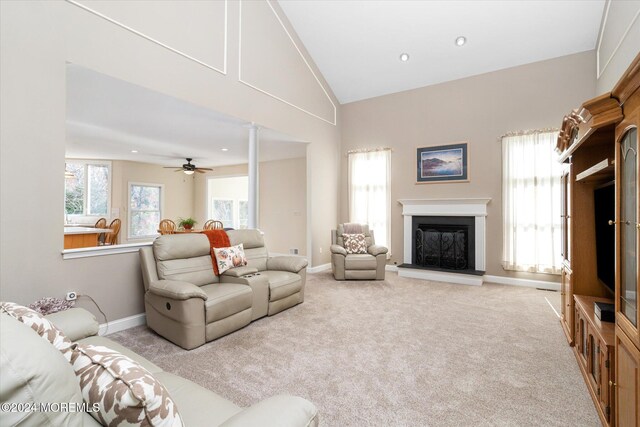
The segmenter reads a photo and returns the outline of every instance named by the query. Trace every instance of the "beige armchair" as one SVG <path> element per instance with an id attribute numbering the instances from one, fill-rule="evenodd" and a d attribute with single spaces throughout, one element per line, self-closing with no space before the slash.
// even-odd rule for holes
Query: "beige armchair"
<path id="1" fill-rule="evenodd" d="M 261 317 L 274 314 L 303 302 L 307 261 L 299 257 L 279 257 L 269 258 L 262 233 L 258 230 L 234 230 L 227 232 L 232 245 L 243 243 L 248 262 L 247 266 L 230 269 L 220 276 L 214 274 L 208 237 L 201 233 L 169 234 L 158 237 L 151 247 L 140 248 L 140 255 L 145 291 L 145 305 L 147 325 L 161 336 L 186 349 L 191 349 L 239 329 Z"/>
<path id="2" fill-rule="evenodd" d="M 389 250 L 383 246 L 375 245 L 375 240 L 373 230 L 370 230 L 368 225 L 362 225 L 362 230 L 367 243 L 367 254 L 347 254 L 343 240 L 344 228 L 344 224 L 339 224 L 336 230 L 332 230 L 332 241 L 331 250 L 332 272 L 336 280 L 385 280 L 386 255 Z"/>

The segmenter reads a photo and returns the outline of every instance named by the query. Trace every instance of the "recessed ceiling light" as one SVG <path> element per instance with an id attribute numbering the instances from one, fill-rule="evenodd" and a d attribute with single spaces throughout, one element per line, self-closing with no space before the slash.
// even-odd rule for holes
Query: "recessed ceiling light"
<path id="1" fill-rule="evenodd" d="M 227 148 L 222 148 L 221 151 L 226 152 L 230 150 Z"/>
<path id="2" fill-rule="evenodd" d="M 466 42 L 466 37 L 462 36 L 460 36 L 455 39 L 455 44 L 458 46 L 463 46 Z"/>
<path id="3" fill-rule="evenodd" d="M 408 53 L 402 53 L 399 58 L 402 62 L 406 62 L 408 61 L 410 56 L 409 55 Z"/>
<path id="4" fill-rule="evenodd" d="M 138 153 L 138 150 L 134 150 L 136 149 L 132 150 L 131 149 L 131 153 Z"/>

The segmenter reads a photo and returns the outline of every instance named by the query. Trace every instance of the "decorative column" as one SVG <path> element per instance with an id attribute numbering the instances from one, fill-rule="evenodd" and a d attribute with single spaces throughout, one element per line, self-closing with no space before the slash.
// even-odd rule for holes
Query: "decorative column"
<path id="1" fill-rule="evenodd" d="M 258 192 L 259 172 L 259 152 L 258 127 L 253 124 L 249 128 L 248 166 L 248 228 L 258 228 L 258 216 L 259 196 Z"/>

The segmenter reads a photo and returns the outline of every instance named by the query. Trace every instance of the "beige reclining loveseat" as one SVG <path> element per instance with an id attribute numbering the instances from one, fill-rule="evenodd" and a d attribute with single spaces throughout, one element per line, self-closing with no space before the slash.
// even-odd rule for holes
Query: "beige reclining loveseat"
<path id="1" fill-rule="evenodd" d="M 303 302 L 307 261 L 300 257 L 285 256 L 269 258 L 262 231 L 253 229 L 227 231 L 232 246 L 242 243 L 248 262 L 247 266 L 229 269 L 220 276 L 214 275 L 209 240 L 205 235 L 197 233 L 164 235 L 157 238 L 151 247 L 140 248 L 140 253 L 145 291 L 145 305 L 147 325 L 157 333 L 185 349 L 192 349 L 248 325 L 252 321 L 265 316 L 272 315 Z"/>

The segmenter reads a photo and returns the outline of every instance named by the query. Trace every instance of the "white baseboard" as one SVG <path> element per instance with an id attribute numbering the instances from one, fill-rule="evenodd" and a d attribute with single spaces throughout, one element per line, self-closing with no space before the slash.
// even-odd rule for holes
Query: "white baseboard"
<path id="1" fill-rule="evenodd" d="M 398 269 L 397 265 L 386 264 L 385 269 L 386 271 L 397 272 L 398 270 Z"/>
<path id="2" fill-rule="evenodd" d="M 484 278 L 485 282 L 505 285 L 526 287 L 549 290 L 556 291 L 560 291 L 560 283 L 555 282 L 543 281 L 539 280 L 525 279 L 501 276 L 485 275 Z"/>
<path id="3" fill-rule="evenodd" d="M 313 267 L 309 267 L 307 268 L 307 272 L 311 274 L 329 270 L 331 269 L 331 265 L 330 263 L 326 263 L 318 266 Z"/>
<path id="4" fill-rule="evenodd" d="M 146 324 L 146 315 L 143 313 L 135 315 L 129 316 L 124 318 L 111 321 L 108 322 L 108 330 L 107 328 L 107 324 L 100 324 L 99 329 L 99 335 L 105 335 L 105 332 L 109 334 L 122 331 L 127 329 Z"/>

